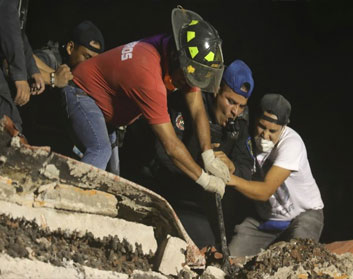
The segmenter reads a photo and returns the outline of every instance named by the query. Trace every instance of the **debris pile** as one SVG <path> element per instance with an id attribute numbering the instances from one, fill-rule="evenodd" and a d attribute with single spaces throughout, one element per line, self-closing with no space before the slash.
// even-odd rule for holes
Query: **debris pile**
<path id="1" fill-rule="evenodd" d="M 328 251 L 324 245 L 307 240 L 295 240 L 274 244 L 268 249 L 251 258 L 246 258 L 241 265 L 239 259 L 235 259 L 225 268 L 221 254 L 213 249 L 199 250 L 190 238 L 170 204 L 162 197 L 144 187 L 120 177 L 53 152 L 47 147 L 36 147 L 22 144 L 18 137 L 11 137 L 4 128 L 4 123 L 0 121 L 0 278 L 35 278 L 40 279 L 67 278 L 166 279 L 171 278 L 184 279 L 229 279 L 233 278 L 256 279 L 353 279 L 353 253 L 336 255 Z"/>
<path id="2" fill-rule="evenodd" d="M 37 260 L 57 266 L 64 266 L 63 263 L 69 261 L 94 268 L 114 271 L 127 274 L 131 274 L 136 269 L 144 271 L 152 270 L 152 266 L 151 262 L 152 256 L 145 256 L 141 248 L 137 243 L 135 248 L 124 239 L 120 241 L 117 236 L 109 236 L 102 239 L 96 238 L 89 232 L 83 235 L 78 232 L 71 233 L 67 231 L 58 230 L 53 232 L 46 228 L 40 228 L 36 222 L 32 222 L 22 219 L 13 219 L 1 214 L 0 219 L 0 252 L 5 252 L 12 257 L 27 258 L 33 260 Z"/>
<path id="3" fill-rule="evenodd" d="M 311 240 L 299 239 L 293 239 L 289 242 L 279 242 L 274 244 L 249 260 L 240 270 L 235 277 L 241 279 L 263 279 L 267 278 L 288 279 L 307 279 L 311 278 L 324 279 L 344 279 L 353 278 L 353 254 L 349 253 L 341 255 L 337 255 L 330 252 L 326 249 L 324 244 L 318 243 Z"/>

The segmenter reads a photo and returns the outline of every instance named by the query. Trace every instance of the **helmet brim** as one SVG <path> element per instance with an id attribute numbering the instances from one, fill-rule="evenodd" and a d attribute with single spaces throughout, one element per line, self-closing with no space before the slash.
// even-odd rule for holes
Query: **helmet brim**
<path id="1" fill-rule="evenodd" d="M 190 87 L 196 86 L 206 92 L 213 93 L 217 93 L 219 89 L 223 74 L 224 68 L 223 64 L 220 68 L 213 68 L 209 66 L 204 65 L 193 60 L 188 58 L 186 55 L 180 55 L 180 64 L 182 65 L 182 69 L 184 73 L 185 78 Z"/>

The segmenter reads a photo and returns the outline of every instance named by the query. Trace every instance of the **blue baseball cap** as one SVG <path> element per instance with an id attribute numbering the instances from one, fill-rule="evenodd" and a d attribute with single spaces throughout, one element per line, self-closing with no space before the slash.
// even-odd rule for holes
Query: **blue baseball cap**
<path id="1" fill-rule="evenodd" d="M 232 90 L 238 94 L 243 96 L 248 99 L 251 95 L 254 87 L 254 81 L 252 76 L 252 72 L 248 65 L 241 60 L 234 60 L 225 70 L 223 76 L 223 80 Z"/>

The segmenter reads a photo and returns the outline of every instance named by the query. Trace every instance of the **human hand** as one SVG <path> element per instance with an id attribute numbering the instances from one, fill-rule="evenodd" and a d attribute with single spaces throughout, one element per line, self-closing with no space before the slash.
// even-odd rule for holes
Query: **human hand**
<path id="1" fill-rule="evenodd" d="M 196 182 L 197 183 L 203 187 L 206 191 L 218 193 L 221 197 L 222 198 L 224 194 L 225 190 L 225 185 L 224 181 L 220 178 L 212 175 L 207 174 L 203 169 L 202 172 L 200 176 Z"/>
<path id="2" fill-rule="evenodd" d="M 223 151 L 216 151 L 214 152 L 216 157 L 217 158 L 218 158 L 227 165 L 230 174 L 233 174 L 235 170 L 235 166 L 234 164 Z"/>
<path id="3" fill-rule="evenodd" d="M 218 177 L 219 177 L 226 183 L 230 180 L 230 175 L 228 167 L 221 159 L 215 157 L 215 152 L 211 149 L 204 151 L 201 155 L 206 171 Z"/>
<path id="4" fill-rule="evenodd" d="M 73 76 L 70 69 L 66 64 L 63 64 L 59 66 L 55 73 L 55 86 L 59 88 L 62 88 L 68 85 L 69 80 L 73 80 Z"/>
<path id="5" fill-rule="evenodd" d="M 30 88 L 28 82 L 25 80 L 21 80 L 19 81 L 15 81 L 15 86 L 17 91 L 16 96 L 14 100 L 15 104 L 22 106 L 26 104 L 29 100 L 31 95 L 30 92 Z"/>
<path id="6" fill-rule="evenodd" d="M 216 148 L 220 147 L 220 143 L 211 143 L 211 147 L 212 149 L 216 149 Z"/>
<path id="7" fill-rule="evenodd" d="M 43 78 L 41 74 L 39 73 L 35 73 L 32 75 L 33 81 L 31 85 L 31 94 L 34 95 L 38 95 L 42 93 L 44 91 L 45 87 L 45 83 Z"/>

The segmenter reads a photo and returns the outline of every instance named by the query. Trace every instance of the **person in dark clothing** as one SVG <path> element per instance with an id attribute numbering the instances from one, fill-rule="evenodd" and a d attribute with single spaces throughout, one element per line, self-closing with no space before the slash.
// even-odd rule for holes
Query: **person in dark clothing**
<path id="1" fill-rule="evenodd" d="M 17 106 L 23 106 L 28 103 L 31 94 L 41 94 L 44 90 L 45 85 L 42 77 L 37 67 L 33 58 L 33 52 L 26 35 L 21 28 L 19 14 L 19 0 L 0 0 L 0 60 L 2 66 L 0 70 L 0 117 L 6 115 L 13 121 L 17 129 L 22 133 L 22 120 L 19 112 Z M 28 80 L 31 79 L 30 86 Z"/>
<path id="2" fill-rule="evenodd" d="M 88 20 L 84 20 L 73 29 L 67 42 L 61 45 L 59 42 L 49 41 L 45 46 L 34 50 L 34 58 L 47 86 L 43 95 L 34 97 L 25 111 L 20 112 L 26 115 L 24 126 L 29 143 L 33 145 L 47 145 L 51 147 L 53 151 L 75 158 L 77 157 L 73 150 L 74 144 L 67 135 L 68 131 L 65 128 L 66 117 L 62 112 L 62 104 L 60 94 L 60 89 L 67 85 L 73 77 L 71 71 L 80 63 L 103 52 L 105 43 L 102 33 L 97 26 Z"/>
<path id="3" fill-rule="evenodd" d="M 215 246 L 219 244 L 217 220 L 214 195 L 204 191 L 193 181 L 182 175 L 181 171 L 175 167 L 158 141 L 153 141 L 153 135 L 147 133 L 147 129 L 143 129 L 145 125 L 144 119 L 140 119 L 135 125 L 128 128 L 124 145 L 121 153 L 123 162 L 122 175 L 160 194 L 170 202 L 188 233 L 198 247 Z M 247 102 L 254 88 L 254 83 L 250 69 L 242 60 L 235 60 L 225 70 L 221 84 L 221 88 L 218 94 L 203 93 L 203 99 L 209 120 L 211 132 L 211 140 L 215 147 L 217 157 L 230 157 L 227 164 L 231 172 L 247 179 L 251 179 L 254 162 L 251 151 L 250 139 L 248 129 L 248 115 Z M 200 148 L 185 104 L 180 96 L 179 92 L 174 92 L 168 99 L 168 108 L 172 124 L 177 135 L 183 142 L 196 162 L 200 162 Z M 231 235 L 234 225 L 241 222 L 243 215 L 236 211 L 241 208 L 242 212 L 247 211 L 244 206 L 251 206 L 247 199 L 229 187 L 223 199 L 223 205 L 227 234 Z"/>

